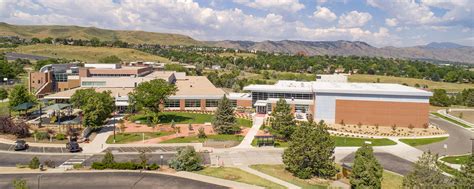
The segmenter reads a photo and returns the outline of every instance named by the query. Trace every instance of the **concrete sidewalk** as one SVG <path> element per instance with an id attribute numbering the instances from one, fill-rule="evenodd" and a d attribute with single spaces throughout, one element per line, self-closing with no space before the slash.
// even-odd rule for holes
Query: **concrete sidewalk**
<path id="1" fill-rule="evenodd" d="M 251 144 L 255 136 L 258 132 L 261 126 L 263 125 L 264 117 L 259 117 L 255 116 L 253 119 L 253 125 L 240 144 L 233 148 L 253 148 L 253 146 Z"/>
<path id="2" fill-rule="evenodd" d="M 106 144 L 106 140 L 107 140 L 109 136 L 113 134 L 114 126 L 114 122 L 116 122 L 122 119 L 124 117 L 120 115 L 116 115 L 108 121 L 106 125 L 102 126 L 102 128 L 99 132 L 95 137 L 94 140 L 87 144 L 83 145 L 83 153 L 99 153 L 101 152 L 109 146 Z"/>
<path id="3" fill-rule="evenodd" d="M 227 180 L 214 177 L 207 176 L 195 173 L 182 171 L 181 172 L 177 172 L 174 176 L 178 176 L 184 178 L 195 180 L 199 181 L 206 182 L 213 184 L 217 184 L 219 185 L 237 189 L 263 189 L 264 187 L 257 186 L 244 183 Z"/>

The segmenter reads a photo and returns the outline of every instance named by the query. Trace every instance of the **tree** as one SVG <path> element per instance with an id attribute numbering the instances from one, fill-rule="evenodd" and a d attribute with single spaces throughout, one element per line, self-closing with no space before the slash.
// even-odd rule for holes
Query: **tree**
<path id="1" fill-rule="evenodd" d="M 288 148 L 284 150 L 283 157 L 283 162 L 287 170 L 299 178 L 306 179 L 316 176 L 324 178 L 329 178 L 334 176 L 337 172 L 335 165 L 334 158 L 335 141 L 330 136 L 325 123 L 321 122 L 317 124 L 313 122 L 307 122 L 296 128 L 295 132 L 291 136 Z"/>
<path id="2" fill-rule="evenodd" d="M 236 124 L 236 119 L 234 114 L 234 110 L 232 107 L 230 100 L 224 94 L 224 97 L 219 101 L 217 110 L 216 110 L 212 124 L 215 131 L 220 134 L 233 134 L 240 131 L 240 127 Z"/>
<path id="3" fill-rule="evenodd" d="M 271 114 L 273 118 L 271 122 L 271 128 L 277 136 L 278 137 L 286 140 L 290 138 L 291 134 L 294 132 L 295 128 L 295 123 L 293 114 L 290 107 L 282 97 L 276 104 L 276 106 L 273 110 Z"/>
<path id="4" fill-rule="evenodd" d="M 451 105 L 451 101 L 447 95 L 446 90 L 442 89 L 434 89 L 432 98 L 431 96 L 430 99 L 430 104 L 436 106 L 446 107 L 450 105 Z"/>
<path id="5" fill-rule="evenodd" d="M 155 79 L 150 81 L 140 83 L 130 95 L 133 99 L 133 103 L 140 109 L 145 108 L 150 110 L 156 113 L 160 111 L 160 105 L 167 100 L 168 97 L 175 94 L 177 90 L 176 86 L 162 79 Z"/>
<path id="6" fill-rule="evenodd" d="M 24 85 L 17 85 L 10 91 L 9 98 L 9 107 L 15 107 L 19 105 L 28 102 L 32 102 L 33 104 L 36 100 L 36 99 L 28 90 Z"/>
<path id="7" fill-rule="evenodd" d="M 118 57 L 114 55 L 110 56 L 107 56 L 99 59 L 98 62 L 103 63 L 120 63 L 122 60 Z"/>
<path id="8" fill-rule="evenodd" d="M 430 152 L 424 152 L 415 164 L 412 172 L 405 176 L 403 180 L 403 186 L 409 188 L 427 188 L 440 187 L 444 186 L 446 187 L 449 181 L 442 173 L 439 169 L 436 164 L 438 157 Z"/>
<path id="9" fill-rule="evenodd" d="M 83 125 L 86 126 L 93 126 L 91 127 L 101 126 L 114 110 L 115 107 L 114 100 L 111 96 L 111 91 L 104 91 L 100 93 L 92 89 L 82 89 L 76 91 L 71 97 L 71 102 L 75 107 L 80 108 L 83 112 Z"/>
<path id="10" fill-rule="evenodd" d="M 3 100 L 7 98 L 8 96 L 8 91 L 6 89 L 2 88 L 0 88 L 0 100 Z"/>
<path id="11" fill-rule="evenodd" d="M 22 122 L 18 122 L 16 123 L 8 116 L 0 116 L 0 133 L 8 134 L 12 134 L 19 138 L 24 138 L 30 136 L 29 127 L 26 123 Z"/>
<path id="12" fill-rule="evenodd" d="M 28 185 L 27 184 L 26 180 L 17 178 L 15 179 L 14 179 L 12 184 L 14 188 L 15 189 L 29 189 Z"/>
<path id="13" fill-rule="evenodd" d="M 112 153 L 109 150 L 104 156 L 102 160 L 102 164 L 110 166 L 111 165 L 115 163 L 114 157 Z"/>
<path id="14" fill-rule="evenodd" d="M 198 130 L 198 138 L 207 138 L 207 136 L 203 127 L 200 127 Z"/>
<path id="15" fill-rule="evenodd" d="M 29 166 L 30 169 L 38 169 L 40 165 L 40 163 L 39 159 L 35 156 L 34 156 L 31 161 L 30 161 L 28 166 Z"/>
<path id="16" fill-rule="evenodd" d="M 466 163 L 462 165 L 460 171 L 458 172 L 460 173 L 455 175 L 455 179 L 454 179 L 456 187 L 463 188 L 468 188 L 474 186 L 474 153 L 471 153 L 471 154 L 468 158 Z"/>
<path id="17" fill-rule="evenodd" d="M 195 171 L 203 169 L 201 164 L 202 160 L 198 153 L 197 153 L 193 147 L 184 147 L 186 148 L 179 149 L 176 156 L 169 162 L 171 168 L 172 168 L 178 171 Z"/>
<path id="18" fill-rule="evenodd" d="M 350 178 L 351 188 L 381 188 L 381 184 L 383 173 L 383 169 L 382 167 L 374 156 L 372 147 L 366 144 L 365 144 L 357 150 L 355 156 L 354 164 L 352 168 L 352 173 Z"/>
<path id="19" fill-rule="evenodd" d="M 139 154 L 140 164 L 144 170 L 147 167 L 148 163 L 148 157 L 146 155 L 146 151 L 144 150 L 140 150 L 140 156 Z"/>

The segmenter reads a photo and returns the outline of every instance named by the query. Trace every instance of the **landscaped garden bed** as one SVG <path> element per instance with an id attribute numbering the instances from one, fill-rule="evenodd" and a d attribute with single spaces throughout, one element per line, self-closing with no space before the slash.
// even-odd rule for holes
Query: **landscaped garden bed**
<path id="1" fill-rule="evenodd" d="M 142 133 L 117 133 L 115 137 L 115 144 L 123 144 L 136 142 L 144 140 L 147 140 L 160 137 L 170 135 L 175 133 L 169 132 L 144 132 Z M 114 136 L 112 135 L 110 135 L 107 140 L 106 143 L 110 144 L 114 144 Z"/>
<path id="2" fill-rule="evenodd" d="M 366 141 L 370 141 L 372 146 L 381 146 L 396 145 L 396 142 L 386 138 L 359 138 L 347 137 L 331 136 L 335 141 L 335 146 L 338 147 L 358 147 L 363 145 Z M 276 140 L 275 143 L 275 147 L 288 147 L 288 142 L 286 141 Z M 257 142 L 254 138 L 254 140 L 252 143 L 253 146 L 256 146 Z"/>
<path id="3" fill-rule="evenodd" d="M 159 124 L 170 124 L 174 121 L 177 124 L 186 124 L 190 123 L 195 124 L 201 124 L 208 123 L 212 122 L 214 116 L 212 114 L 204 113 L 176 112 L 178 111 L 174 112 L 161 112 L 159 116 Z M 128 119 L 132 122 L 138 122 L 142 124 L 146 124 L 148 120 L 147 121 L 147 116 L 143 114 L 137 114 L 135 115 L 131 115 Z M 252 125 L 252 121 L 247 119 L 239 118 L 237 118 L 237 123 L 239 126 L 246 127 L 251 127 Z"/>

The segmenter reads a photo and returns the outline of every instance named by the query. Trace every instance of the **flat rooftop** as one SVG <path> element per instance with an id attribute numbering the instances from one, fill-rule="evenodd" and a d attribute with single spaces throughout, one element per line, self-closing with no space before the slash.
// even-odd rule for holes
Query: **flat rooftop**
<path id="1" fill-rule="evenodd" d="M 353 94 L 368 94 L 391 95 L 416 96 L 432 96 L 432 93 L 427 91 L 411 87 L 398 84 L 374 83 L 357 83 L 335 82 L 306 82 L 298 81 L 282 80 L 273 85 L 251 85 L 244 87 L 244 90 L 260 92 L 304 93 L 330 93 Z"/>
<path id="2" fill-rule="evenodd" d="M 186 79 L 182 80 L 177 80 L 176 83 L 178 90 L 174 96 L 170 97 L 170 99 L 182 97 L 180 98 L 194 98 L 204 97 L 217 98 L 221 98 L 225 93 L 222 89 L 218 88 L 217 88 L 204 76 L 186 76 Z"/>
<path id="3" fill-rule="evenodd" d="M 83 89 L 94 89 L 96 92 L 111 91 L 111 96 L 123 96 L 127 95 L 131 92 L 132 92 L 134 88 L 97 88 L 84 87 L 80 87 L 76 88 L 59 92 L 49 95 L 45 96 L 44 99 L 70 99 L 73 94 L 78 90 Z"/>

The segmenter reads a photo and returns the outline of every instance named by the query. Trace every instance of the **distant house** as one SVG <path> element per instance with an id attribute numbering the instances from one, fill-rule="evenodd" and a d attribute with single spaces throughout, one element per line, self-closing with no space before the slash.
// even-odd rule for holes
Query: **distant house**
<path id="1" fill-rule="evenodd" d="M 219 65 L 212 65 L 211 68 L 213 70 L 220 70 L 221 68 L 221 66 Z"/>

